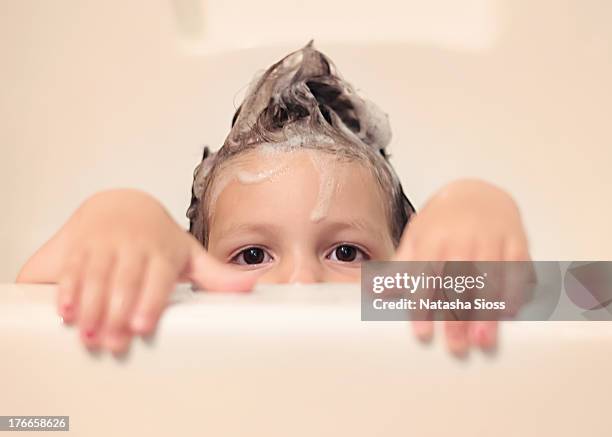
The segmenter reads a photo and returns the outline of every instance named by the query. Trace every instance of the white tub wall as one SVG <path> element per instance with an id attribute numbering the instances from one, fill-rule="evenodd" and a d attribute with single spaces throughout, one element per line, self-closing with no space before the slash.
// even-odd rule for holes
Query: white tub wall
<path id="1" fill-rule="evenodd" d="M 352 46 L 341 43 L 343 32 L 350 34 L 347 21 L 337 20 L 337 38 L 317 39 L 319 48 L 331 56 L 344 74 L 389 112 L 394 130 L 393 159 L 408 192 L 418 206 L 441 185 L 459 176 L 482 176 L 510 190 L 520 203 L 531 239 L 535 259 L 611 259 L 612 253 L 610 231 L 612 177 L 607 170 L 612 160 L 612 132 L 608 122 L 612 111 L 612 4 L 604 1 L 497 1 L 487 13 L 496 26 L 487 28 L 475 13 L 470 19 L 482 27 L 483 44 L 450 44 L 448 40 L 402 35 L 398 44 L 364 43 L 363 37 Z M 220 47 L 213 56 L 189 54 L 177 28 L 173 7 L 167 1 L 12 1 L 3 2 L 0 17 L 0 175 L 0 197 L 4 205 L 0 229 L 0 282 L 11 281 L 26 258 L 59 227 L 86 196 L 105 187 L 130 186 L 145 189 L 160 198 L 182 225 L 190 194 L 191 174 L 200 157 L 202 144 L 219 145 L 226 134 L 234 108 L 233 98 L 248 82 L 253 72 L 271 64 L 295 46 L 225 52 Z M 238 13 L 227 27 L 227 37 L 246 42 L 255 31 L 239 21 L 254 18 Z M 417 2 L 398 2 L 395 8 L 405 4 L 407 24 L 420 17 Z M 459 41 L 464 22 L 447 31 Z M 433 20 L 429 8 L 423 7 L 422 19 Z M 196 52 L 215 48 L 198 42 Z"/>
<path id="2" fill-rule="evenodd" d="M 299 46 L 304 44 L 305 34 L 327 43 L 386 43 L 390 41 L 432 44 L 460 50 L 480 50 L 491 47 L 499 33 L 499 2 L 495 0 L 464 0 L 460 2 L 449 0 L 430 0 L 426 2 L 419 0 L 379 0 L 375 2 L 362 0 L 332 2 L 325 0 L 259 0 L 255 2 L 228 2 L 220 0 L 170 0 L 177 20 L 177 29 L 187 48 L 192 52 L 203 54 L 233 50 L 237 47 L 245 48 L 292 45 Z"/>
<path id="3" fill-rule="evenodd" d="M 177 290 L 181 304 L 169 306 L 153 339 L 146 341 L 135 340 L 126 359 L 117 360 L 108 354 L 89 354 L 78 340 L 78 332 L 72 327 L 62 326 L 53 310 L 55 287 L 36 285 L 0 285 L 0 343 L 7 352 L 0 361 L 0 373 L 3 377 L 0 411 L 4 414 L 70 415 L 70 435 L 92 437 L 123 436 L 263 436 L 267 437 L 398 436 L 548 437 L 609 436 L 609 403 L 612 381 L 607 376 L 612 365 L 610 350 L 612 324 L 584 322 L 527 322 L 503 324 L 500 347 L 494 356 L 472 351 L 467 361 L 450 358 L 443 341 L 421 345 L 404 323 L 364 323 L 359 319 L 360 304 L 357 284 L 327 284 L 323 287 L 267 286 L 252 294 L 205 293 L 191 294 L 186 286 Z"/>

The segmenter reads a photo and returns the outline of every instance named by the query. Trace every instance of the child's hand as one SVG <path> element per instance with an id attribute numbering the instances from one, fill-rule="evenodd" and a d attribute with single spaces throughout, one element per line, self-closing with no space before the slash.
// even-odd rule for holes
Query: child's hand
<path id="1" fill-rule="evenodd" d="M 511 197 L 501 190 L 487 183 L 475 180 L 461 180 L 448 185 L 430 199 L 419 214 L 409 222 L 394 260 L 423 261 L 450 261 L 457 260 L 480 261 L 529 261 L 528 243 L 517 206 Z M 456 321 L 445 322 L 446 339 L 449 350 L 458 355 L 466 354 L 471 344 L 488 350 L 496 345 L 497 322 L 491 321 L 474 322 Z M 413 325 L 416 335 L 423 340 L 430 340 L 433 335 L 433 321 L 414 321 Z"/>
<path id="2" fill-rule="evenodd" d="M 77 322 L 82 340 L 88 347 L 102 346 L 116 353 L 123 352 L 128 348 L 132 335 L 149 334 L 154 330 L 171 292 L 178 281 L 190 280 L 205 289 L 243 291 L 252 288 L 254 278 L 247 275 L 236 276 L 235 272 L 210 256 L 196 239 L 178 226 L 155 198 L 134 190 L 115 190 L 97 194 L 86 201 L 75 213 L 54 238 L 43 247 L 25 266 L 18 281 L 36 282 L 36 265 L 41 266 L 39 275 L 45 276 L 45 282 L 58 282 L 58 310 L 66 322 Z"/>

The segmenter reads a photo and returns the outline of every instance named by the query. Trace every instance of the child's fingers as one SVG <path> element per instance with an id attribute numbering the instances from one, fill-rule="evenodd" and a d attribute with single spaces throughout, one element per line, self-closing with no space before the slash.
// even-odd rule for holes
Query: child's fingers
<path id="1" fill-rule="evenodd" d="M 468 337 L 468 322 L 462 321 L 445 321 L 445 329 L 447 346 L 450 352 L 460 357 L 464 356 L 468 351 L 469 346 Z"/>
<path id="2" fill-rule="evenodd" d="M 76 320 L 81 283 L 83 273 L 83 269 L 87 260 L 86 254 L 80 251 L 74 251 L 67 259 L 61 271 L 58 283 L 58 291 L 57 298 L 58 310 L 65 323 L 70 323 Z"/>
<path id="3" fill-rule="evenodd" d="M 424 342 L 430 341 L 433 337 L 434 331 L 434 326 L 433 321 L 429 320 L 422 321 L 412 321 L 412 327 L 414 333 L 418 339 Z"/>
<path id="4" fill-rule="evenodd" d="M 143 281 L 143 276 L 146 270 L 147 262 L 147 258 L 143 253 L 131 252 L 128 251 L 121 255 L 117 261 L 113 280 L 110 288 L 108 308 L 107 309 L 104 327 L 105 344 L 108 342 L 115 345 L 124 343 L 120 340 L 129 333 L 129 320 L 140 292 Z"/>
<path id="5" fill-rule="evenodd" d="M 87 346 L 97 346 L 99 339 L 99 327 L 105 309 L 106 293 L 110 275 L 112 271 L 114 258 L 112 252 L 101 250 L 96 253 L 92 253 L 85 269 L 82 285 L 81 300 L 79 311 L 79 326 L 82 339 Z"/>
<path id="6" fill-rule="evenodd" d="M 160 257 L 157 257 L 150 260 L 143 279 L 142 289 L 130 320 L 130 327 L 132 331 L 138 334 L 147 335 L 152 333 L 167 302 L 168 296 L 173 289 L 178 279 L 179 272 L 175 265 Z"/>
<path id="7" fill-rule="evenodd" d="M 109 335 L 105 335 L 102 341 L 103 347 L 116 355 L 120 355 L 126 353 L 130 345 L 132 337 L 131 332 L 124 331 L 117 334 Z"/>
<path id="8" fill-rule="evenodd" d="M 469 331 L 469 339 L 471 344 L 477 347 L 479 347 L 485 350 L 492 349 L 496 345 L 497 337 L 498 321 L 474 321 L 469 323 L 468 329 Z"/>
<path id="9" fill-rule="evenodd" d="M 506 302 L 505 315 L 514 316 L 520 311 L 521 307 L 530 301 L 533 297 L 533 289 L 534 285 L 537 281 L 534 265 L 529 259 L 529 255 L 527 252 L 513 251 L 505 256 L 508 262 L 505 263 L 504 274 L 502 278 L 503 292 L 503 297 Z"/>
<path id="10" fill-rule="evenodd" d="M 197 246 L 192 249 L 192 253 L 187 274 L 188 279 L 196 284 L 201 289 L 213 291 L 250 291 L 256 281 L 257 277 L 256 272 L 238 272 L 213 258 L 202 248 Z"/>
<path id="11" fill-rule="evenodd" d="M 392 260 L 397 261 L 431 261 L 439 259 L 441 250 L 441 240 L 424 238 L 420 243 L 406 235 Z M 419 340 L 425 342 L 429 341 L 433 338 L 434 334 L 433 311 L 425 309 L 423 310 L 416 310 L 412 312 L 413 319 L 412 324 L 412 328 L 415 335 Z M 434 290 L 422 290 L 421 298 L 429 298 L 433 297 Z M 421 266 L 417 265 L 417 268 Z"/>
<path id="12" fill-rule="evenodd" d="M 497 321 L 462 321 L 454 322 L 450 321 L 445 324 L 447 339 L 447 343 L 449 348 L 455 355 L 462 356 L 466 354 L 471 345 L 487 350 L 495 346 L 496 341 Z M 454 243 L 452 248 L 447 249 L 447 254 L 446 259 L 450 261 L 470 260 L 471 261 L 489 261 L 500 260 L 502 257 L 502 246 L 501 239 L 496 237 L 492 237 L 483 242 L 471 241 L 465 241 L 459 244 Z M 493 290 L 494 292 L 499 293 L 499 290 Z"/>

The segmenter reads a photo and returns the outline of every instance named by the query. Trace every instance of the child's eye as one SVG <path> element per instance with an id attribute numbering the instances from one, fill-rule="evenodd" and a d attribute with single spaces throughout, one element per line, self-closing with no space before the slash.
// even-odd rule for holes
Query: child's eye
<path id="1" fill-rule="evenodd" d="M 237 255 L 232 258 L 231 262 L 236 264 L 245 265 L 255 265 L 264 263 L 269 262 L 272 260 L 269 254 L 263 248 L 257 247 L 250 247 L 240 251 Z"/>
<path id="2" fill-rule="evenodd" d="M 364 251 L 357 247 L 353 245 L 347 244 L 341 244 L 343 245 L 336 246 L 328 256 L 331 260 L 335 261 L 348 263 L 357 262 L 361 262 L 369 259 L 369 257 Z"/>

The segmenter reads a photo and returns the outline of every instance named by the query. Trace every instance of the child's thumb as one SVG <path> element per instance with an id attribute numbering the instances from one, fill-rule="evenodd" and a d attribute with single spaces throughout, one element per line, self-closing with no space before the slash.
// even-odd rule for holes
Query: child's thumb
<path id="1" fill-rule="evenodd" d="M 199 244 L 192 249 L 189 264 L 188 271 L 186 276 L 188 280 L 195 284 L 198 288 L 209 291 L 250 291 L 256 282 L 257 276 L 250 272 L 243 272 L 237 271 L 220 262 L 213 257 L 203 248 Z"/>

